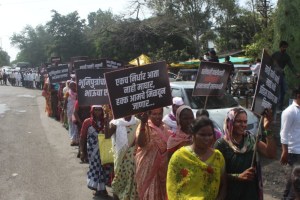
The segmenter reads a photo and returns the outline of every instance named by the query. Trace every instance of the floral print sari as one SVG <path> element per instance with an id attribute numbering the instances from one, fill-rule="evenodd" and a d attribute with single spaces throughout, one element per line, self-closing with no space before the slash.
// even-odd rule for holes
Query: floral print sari
<path id="1" fill-rule="evenodd" d="M 218 194 L 220 185 L 221 177 L 225 170 L 225 163 L 224 159 L 222 155 L 218 150 L 214 150 L 214 152 L 205 162 L 201 161 L 193 151 L 190 146 L 185 146 L 176 151 L 173 155 L 169 163 L 167 175 L 167 194 L 169 200 L 211 200 L 216 199 Z"/>

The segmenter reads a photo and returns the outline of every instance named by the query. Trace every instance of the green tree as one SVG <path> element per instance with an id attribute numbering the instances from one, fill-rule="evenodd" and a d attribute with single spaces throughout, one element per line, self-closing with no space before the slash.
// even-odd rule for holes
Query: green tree
<path id="1" fill-rule="evenodd" d="M 14 46 L 18 47 L 20 50 L 16 58 L 16 61 L 25 61 L 29 62 L 34 65 L 32 66 L 37 66 L 46 61 L 48 56 L 46 48 L 49 43 L 50 43 L 51 37 L 46 31 L 44 26 L 40 25 L 35 28 L 35 29 L 32 27 L 28 25 L 18 34 L 14 32 L 13 36 L 9 39 L 11 39 L 11 44 Z"/>
<path id="2" fill-rule="evenodd" d="M 10 57 L 6 51 L 4 51 L 0 46 L 0 67 L 5 66 L 11 65 L 10 64 Z"/>
<path id="3" fill-rule="evenodd" d="M 216 21 L 215 24 L 216 30 L 219 34 L 219 39 L 218 37 L 217 43 L 218 49 L 222 49 L 222 51 L 228 51 L 234 49 L 240 48 L 240 46 L 238 38 L 240 38 L 238 34 L 236 34 L 238 15 L 239 8 L 236 2 L 236 0 L 216 0 L 216 7 L 214 16 Z"/>
<path id="4" fill-rule="evenodd" d="M 87 39 L 92 46 L 90 48 L 94 50 L 91 53 L 93 57 L 103 57 L 101 58 L 107 57 L 112 58 L 119 59 L 115 52 L 118 50 L 115 45 L 116 41 L 114 41 L 113 36 L 116 33 L 117 29 L 117 23 L 118 17 L 114 15 L 113 14 L 110 10 L 106 11 L 102 11 L 100 8 L 97 12 L 93 12 L 88 15 L 87 26 L 85 30 L 85 33 L 87 37 Z"/>
<path id="5" fill-rule="evenodd" d="M 275 18 L 274 31 L 274 36 L 273 51 L 278 51 L 279 47 L 279 42 L 282 40 L 288 41 L 289 45 L 288 52 L 298 72 L 300 72 L 300 65 L 299 67 L 300 59 L 300 5 L 300 1 L 278 0 L 278 5 Z M 286 77 L 288 77 L 288 83 L 291 87 L 299 85 L 299 79 L 296 79 L 290 71 L 291 70 L 286 70 Z"/>
<path id="6" fill-rule="evenodd" d="M 267 29 L 263 27 L 261 31 L 256 33 L 253 37 L 252 42 L 247 45 L 244 45 L 245 52 L 246 56 L 253 58 L 253 60 L 257 58 L 261 58 L 262 54 L 262 50 L 265 49 L 270 54 L 272 54 L 272 48 L 274 37 L 274 12 L 270 17 Z"/>
<path id="7" fill-rule="evenodd" d="M 85 36 L 84 32 L 85 24 L 85 20 L 80 18 L 77 11 L 75 11 L 64 16 L 60 14 L 56 11 L 52 10 L 53 13 L 51 21 L 47 22 L 46 29 L 53 38 L 52 44 L 48 46 L 48 50 L 51 56 L 60 56 L 63 61 L 69 61 L 71 57 L 78 56 L 86 55 L 89 48 L 89 44 Z"/>
<path id="8" fill-rule="evenodd" d="M 152 9 L 155 9 L 156 13 L 163 14 L 167 16 L 171 16 L 173 24 L 179 28 L 186 31 L 184 36 L 186 40 L 188 40 L 194 50 L 194 56 L 197 57 L 200 55 L 201 48 L 204 46 L 200 43 L 201 37 L 205 36 L 206 32 L 210 30 L 212 25 L 212 14 L 214 3 L 214 1 L 206 0 L 166 0 L 168 1 L 160 0 L 148 0 L 149 4 L 150 4 Z"/>

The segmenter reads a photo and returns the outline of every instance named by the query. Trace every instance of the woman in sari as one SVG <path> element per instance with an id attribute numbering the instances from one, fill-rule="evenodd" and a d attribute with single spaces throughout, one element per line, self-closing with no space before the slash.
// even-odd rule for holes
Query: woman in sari
<path id="1" fill-rule="evenodd" d="M 172 154 L 178 149 L 179 149 L 183 146 L 190 145 L 192 142 L 192 138 L 190 126 L 194 119 L 194 115 L 191 108 L 188 106 L 182 105 L 177 109 L 176 113 L 177 127 L 177 131 L 169 137 L 167 145 L 168 154 L 168 158 L 171 158 Z"/>
<path id="2" fill-rule="evenodd" d="M 168 199 L 173 200 L 188 200 L 192 199 L 197 200 L 206 200 L 225 199 L 226 187 L 225 162 L 223 156 L 218 150 L 214 150 L 211 146 L 214 141 L 215 135 L 213 123 L 210 119 L 204 117 L 195 120 L 191 127 L 191 131 L 193 143 L 189 146 L 182 147 L 174 153 L 170 160 L 168 168 L 167 179 L 167 189 Z"/>
<path id="3" fill-rule="evenodd" d="M 65 109 L 65 105 L 64 105 L 63 114 L 64 115 L 63 120 L 63 125 L 68 131 L 69 126 L 68 123 L 67 110 Z M 67 80 L 64 88 L 63 89 L 63 93 L 64 101 L 66 101 L 64 100 L 68 97 L 66 95 L 70 88 L 69 89 L 69 85 L 71 81 L 72 80 Z M 62 103 L 64 104 L 64 103 L 66 102 Z"/>
<path id="4" fill-rule="evenodd" d="M 135 154 L 136 150 L 135 139 L 135 135 L 137 127 L 140 122 L 141 121 L 134 116 L 130 116 L 110 121 L 110 134 L 112 134 L 112 138 L 114 154 L 114 169 L 115 175 L 112 184 L 112 188 L 114 196 L 114 199 L 125 200 L 137 200 L 138 198 L 135 179 L 134 180 L 135 170 Z"/>
<path id="5" fill-rule="evenodd" d="M 141 123 L 137 129 L 137 143 L 138 147 L 136 155 L 136 179 L 138 194 L 140 200 L 165 200 L 166 196 L 166 183 L 167 161 L 168 163 L 167 154 L 167 142 L 170 135 L 167 128 L 165 126 L 162 121 L 163 115 L 163 108 L 158 108 L 145 113 L 141 117 Z"/>
<path id="6" fill-rule="evenodd" d="M 100 156 L 98 138 L 98 134 L 103 133 L 105 128 L 105 123 L 104 112 L 102 106 L 97 106 L 95 105 L 91 107 L 91 117 L 86 119 L 83 123 L 81 130 L 80 137 L 80 151 L 81 149 L 80 156 L 81 160 L 88 160 L 89 164 L 89 169 L 87 173 L 87 185 L 89 189 L 94 190 L 93 195 L 98 196 L 102 195 L 107 196 L 106 185 L 107 181 L 106 172 L 101 164 L 101 160 Z"/>
<path id="7" fill-rule="evenodd" d="M 66 93 L 64 106 L 67 111 L 67 115 L 69 128 L 68 129 L 69 135 L 71 139 L 71 146 L 75 146 L 78 145 L 79 141 L 77 125 L 75 123 L 74 117 L 73 115 L 75 107 L 76 99 L 77 101 L 76 83 L 72 81 L 71 81 L 69 85 L 69 89 L 67 93 Z"/>
<path id="8" fill-rule="evenodd" d="M 47 113 L 48 117 L 51 117 L 52 116 L 51 101 L 50 97 L 51 95 L 51 86 L 49 80 L 49 79 L 50 78 L 46 77 L 44 86 L 43 87 L 42 96 L 46 97 L 45 98 L 46 103 L 45 106 L 45 112 Z"/>
<path id="9" fill-rule="evenodd" d="M 259 186 L 257 178 L 257 173 L 259 173 L 252 164 L 253 157 L 255 146 L 255 136 L 246 130 L 247 126 L 247 114 L 245 110 L 241 108 L 234 108 L 228 112 L 227 116 L 224 123 L 224 130 L 225 134 L 224 138 L 220 138 L 215 144 L 215 148 L 220 150 L 225 158 L 228 181 L 227 200 L 258 200 L 262 194 L 259 190 Z M 257 141 L 257 151 L 262 155 L 268 158 L 275 158 L 276 154 L 276 143 L 272 135 L 266 137 L 267 144 L 261 141 Z M 271 110 L 267 110 L 264 117 L 264 130 L 270 133 L 269 126 L 271 122 L 272 116 Z"/>

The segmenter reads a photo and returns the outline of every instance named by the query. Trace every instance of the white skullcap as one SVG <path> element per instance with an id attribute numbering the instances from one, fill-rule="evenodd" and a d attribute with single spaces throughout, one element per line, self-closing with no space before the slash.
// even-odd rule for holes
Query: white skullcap
<path id="1" fill-rule="evenodd" d="M 183 99 L 180 97 L 173 97 L 173 101 L 172 99 L 173 103 L 173 105 L 177 105 L 180 106 L 184 104 Z"/>

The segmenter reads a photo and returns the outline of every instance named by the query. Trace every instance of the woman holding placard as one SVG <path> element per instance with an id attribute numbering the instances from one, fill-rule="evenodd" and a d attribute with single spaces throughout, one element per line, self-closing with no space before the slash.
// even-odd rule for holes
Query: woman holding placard
<path id="1" fill-rule="evenodd" d="M 138 147 L 136 155 L 136 178 L 138 194 L 140 200 L 165 200 L 166 196 L 166 177 L 168 160 L 167 155 L 167 142 L 170 135 L 167 128 L 162 121 L 163 115 L 163 108 L 159 108 L 150 111 L 141 115 L 141 123 L 137 129 L 137 134 L 136 139 Z"/>
<path id="2" fill-rule="evenodd" d="M 271 110 L 266 110 L 263 119 L 264 132 L 266 136 L 266 144 L 262 141 L 256 141 L 255 135 L 251 134 L 247 129 L 247 114 L 245 110 L 241 108 L 234 108 L 228 112 L 227 116 L 224 123 L 224 130 L 225 134 L 224 138 L 219 139 L 215 144 L 215 148 L 221 151 L 225 159 L 227 176 L 228 180 L 227 199 L 234 200 L 255 200 L 260 199 L 260 195 L 262 195 L 259 188 L 258 173 L 261 173 L 257 169 L 254 160 L 254 156 L 256 150 L 265 157 L 270 158 L 275 158 L 276 154 L 276 143 L 269 128 L 272 118 L 272 114 Z"/>

